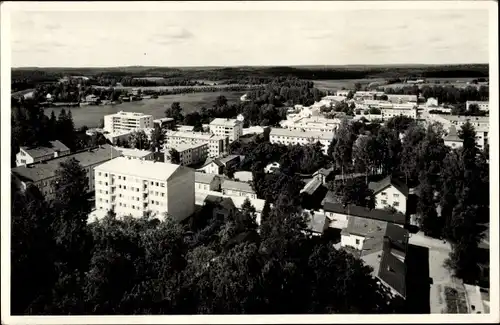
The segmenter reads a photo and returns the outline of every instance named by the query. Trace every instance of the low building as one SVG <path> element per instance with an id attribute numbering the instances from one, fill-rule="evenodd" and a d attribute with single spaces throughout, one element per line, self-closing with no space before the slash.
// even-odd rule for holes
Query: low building
<path id="1" fill-rule="evenodd" d="M 245 182 L 249 182 L 253 181 L 253 176 L 252 172 L 246 171 L 238 171 L 234 173 L 234 179 L 237 181 Z"/>
<path id="2" fill-rule="evenodd" d="M 477 105 L 480 111 L 484 111 L 488 112 L 489 110 L 489 101 L 467 101 L 466 104 L 466 110 L 469 111 L 471 105 Z"/>
<path id="3" fill-rule="evenodd" d="M 270 134 L 270 142 L 273 143 L 288 145 L 301 145 L 314 144 L 318 142 L 322 145 L 324 154 L 327 154 L 330 144 L 334 136 L 334 133 L 321 133 L 315 132 L 295 131 L 286 129 L 276 128 L 272 128 Z"/>
<path id="4" fill-rule="evenodd" d="M 372 274 L 388 287 L 393 295 L 406 299 L 406 259 L 409 235 L 408 230 L 383 221 L 371 220 L 353 217 L 349 221 L 348 225 L 341 233 L 341 246 L 356 256 L 362 259 L 364 263 L 373 269 Z"/>
<path id="5" fill-rule="evenodd" d="M 43 163 L 16 167 L 11 170 L 14 181 L 17 183 L 21 190 L 25 190 L 29 183 L 38 187 L 40 191 L 47 198 L 52 198 L 55 191 L 55 185 L 57 181 L 56 171 L 60 168 L 61 163 L 73 158 L 78 161 L 85 171 L 88 181 L 88 192 L 93 192 L 95 188 L 94 185 L 94 170 L 99 165 L 122 155 L 110 145 L 103 145 L 95 148 L 84 150 L 68 155 L 44 161 Z"/>
<path id="6" fill-rule="evenodd" d="M 196 201 L 196 205 L 201 206 L 205 205 L 206 199 L 212 197 L 216 197 L 229 198 L 233 202 L 235 207 L 239 210 L 241 210 L 245 201 L 248 199 L 253 207 L 255 208 L 256 212 L 256 220 L 258 225 L 260 225 L 261 218 L 261 214 L 264 208 L 265 204 L 265 200 L 259 199 L 254 199 L 243 196 L 236 196 L 224 195 L 223 193 L 215 191 L 205 191 L 197 190 L 195 195 Z"/>
<path id="7" fill-rule="evenodd" d="M 208 157 L 215 158 L 220 156 L 226 153 L 228 145 L 228 138 L 225 136 L 219 136 L 208 133 L 195 132 L 167 131 L 166 136 L 165 150 L 169 150 L 170 148 L 174 147 L 178 144 L 183 143 L 189 143 L 194 144 L 207 143 L 209 148 L 208 153 Z"/>
<path id="8" fill-rule="evenodd" d="M 107 140 L 111 142 L 111 144 L 116 145 L 120 142 L 128 142 L 130 139 L 134 131 L 130 131 L 120 130 L 121 131 L 110 132 L 104 131 L 103 135 Z"/>
<path id="9" fill-rule="evenodd" d="M 428 98 L 426 102 L 426 106 L 430 108 L 434 107 L 438 107 L 439 106 L 438 99 L 434 98 L 430 97 L 432 98 Z"/>
<path id="10" fill-rule="evenodd" d="M 112 210 L 119 216 L 131 215 L 135 217 L 141 217 L 148 213 L 161 219 L 168 217 L 181 221 L 189 217 L 193 214 L 195 206 L 195 179 L 194 170 L 183 166 L 173 164 L 139 160 L 130 160 L 124 157 L 120 157 L 109 161 L 97 167 L 95 172 L 96 194 L 96 209 L 105 212 Z"/>
<path id="11" fill-rule="evenodd" d="M 416 119 L 418 118 L 418 111 L 416 107 L 414 108 L 385 108 L 381 109 L 381 113 L 383 120 L 386 120 L 394 117 L 401 116 L 405 116 L 409 118 Z"/>
<path id="12" fill-rule="evenodd" d="M 385 94 L 383 91 L 356 91 L 354 95 L 354 99 L 374 99 L 377 97 L 379 97 Z"/>
<path id="13" fill-rule="evenodd" d="M 389 176 L 378 182 L 370 182 L 369 187 L 373 192 L 375 199 L 375 209 L 384 209 L 388 207 L 392 207 L 403 214 L 406 214 L 407 208 L 407 202 L 409 193 L 409 189 L 407 185 L 401 181 L 393 177 Z"/>
<path id="14" fill-rule="evenodd" d="M 162 129 L 171 129 L 173 128 L 175 124 L 175 120 L 172 118 L 164 117 L 166 118 L 154 119 L 153 121 L 153 125 L 157 125 L 158 126 Z"/>
<path id="15" fill-rule="evenodd" d="M 220 175 L 216 174 L 211 174 L 199 172 L 195 172 L 195 190 L 198 191 L 220 191 L 221 187 L 221 179 Z"/>
<path id="16" fill-rule="evenodd" d="M 176 128 L 177 131 L 184 132 L 194 132 L 194 126 L 186 125 L 177 125 Z"/>
<path id="17" fill-rule="evenodd" d="M 170 160 L 170 150 L 174 149 L 179 153 L 180 163 L 181 165 L 186 166 L 190 165 L 197 164 L 207 159 L 208 153 L 209 148 L 207 143 L 194 143 L 196 144 L 188 143 L 179 143 L 165 151 L 165 161 Z"/>
<path id="18" fill-rule="evenodd" d="M 251 126 L 247 128 L 243 128 L 243 135 L 258 134 L 263 134 L 268 127 L 255 126 Z"/>
<path id="19" fill-rule="evenodd" d="M 456 130 L 455 126 L 452 125 L 449 129 L 448 134 L 443 138 L 444 142 L 445 145 L 453 149 L 457 149 L 462 147 L 463 145 L 463 140 L 459 138 L 458 134 Z"/>
<path id="20" fill-rule="evenodd" d="M 307 232 L 314 236 L 321 236 L 329 227 L 329 221 L 325 214 L 319 211 L 313 211 L 315 210 L 308 211 L 304 210 L 303 213 L 306 218 L 307 222 Z"/>
<path id="21" fill-rule="evenodd" d="M 350 91 L 348 90 L 337 90 L 335 94 L 337 95 L 335 96 L 339 96 L 346 97 L 349 95 Z"/>
<path id="22" fill-rule="evenodd" d="M 257 199 L 257 194 L 249 183 L 229 180 L 223 180 L 221 184 L 221 190 L 223 195 L 238 197 L 247 197 L 251 199 Z"/>
<path id="23" fill-rule="evenodd" d="M 198 168 L 198 171 L 203 171 L 201 172 L 216 174 L 221 175 L 224 173 L 224 169 L 228 164 L 232 164 L 236 165 L 240 163 L 244 158 L 244 156 L 238 155 L 228 155 L 223 157 L 217 158 L 208 158 L 205 162 L 202 167 Z"/>
<path id="24" fill-rule="evenodd" d="M 238 141 L 239 137 L 243 135 L 243 122 L 237 119 L 232 119 L 216 118 L 210 122 L 210 132 L 215 135 L 219 136 L 228 137 L 229 142 Z"/>
<path id="25" fill-rule="evenodd" d="M 386 94 L 387 98 L 387 100 L 393 103 L 406 103 L 410 102 L 417 103 L 418 99 L 418 95 L 414 95 L 396 94 Z"/>
<path id="26" fill-rule="evenodd" d="M 70 149 L 58 140 L 50 141 L 50 147 L 36 146 L 38 147 L 25 147 L 27 146 L 20 147 L 20 151 L 16 155 L 16 166 L 20 166 L 29 164 L 38 163 L 55 158 L 63 156 L 70 154 Z"/>
<path id="27" fill-rule="evenodd" d="M 122 156 L 128 158 L 126 159 L 146 160 L 150 160 L 150 161 L 154 160 L 154 153 L 150 151 L 146 150 L 134 149 L 119 147 L 114 147 L 115 150 L 119 151 L 122 155 Z"/>

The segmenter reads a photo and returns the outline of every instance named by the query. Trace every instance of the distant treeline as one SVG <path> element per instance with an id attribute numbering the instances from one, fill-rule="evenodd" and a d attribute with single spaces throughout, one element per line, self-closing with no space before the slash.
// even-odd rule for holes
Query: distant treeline
<path id="1" fill-rule="evenodd" d="M 49 81 L 55 81 L 65 76 L 72 75 L 89 77 L 93 84 L 102 84 L 107 86 L 119 82 L 141 85 L 145 84 L 152 85 L 184 86 L 196 82 L 200 83 L 207 80 L 225 84 L 264 84 L 276 77 L 293 77 L 310 80 L 349 79 L 382 78 L 388 79 L 403 78 L 488 78 L 488 64 L 473 64 L 471 65 L 414 66 L 321 66 L 303 67 L 261 67 L 179 68 L 153 67 L 88 68 L 18 68 L 12 70 L 12 88 L 18 90 L 32 88 L 34 84 Z M 152 80 L 137 79 L 135 78 L 160 77 L 165 79 Z"/>

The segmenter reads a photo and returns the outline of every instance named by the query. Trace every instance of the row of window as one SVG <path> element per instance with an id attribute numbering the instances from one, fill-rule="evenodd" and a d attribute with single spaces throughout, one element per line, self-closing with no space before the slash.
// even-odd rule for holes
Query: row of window
<path id="1" fill-rule="evenodd" d="M 397 202 L 393 202 L 393 206 L 396 207 L 400 206 L 399 205 L 399 202 L 395 201 Z M 387 204 L 387 200 L 381 200 L 381 203 L 385 205 Z"/>
<path id="2" fill-rule="evenodd" d="M 399 194 L 397 193 L 393 193 L 393 197 L 396 198 L 400 197 L 399 196 Z M 382 197 L 383 196 L 387 196 L 387 193 L 385 192 L 381 192 Z"/>

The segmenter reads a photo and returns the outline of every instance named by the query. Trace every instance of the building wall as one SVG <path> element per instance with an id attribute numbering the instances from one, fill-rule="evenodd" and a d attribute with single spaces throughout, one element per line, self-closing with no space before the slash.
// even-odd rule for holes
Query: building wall
<path id="1" fill-rule="evenodd" d="M 258 196 L 254 193 L 249 193 L 247 192 L 230 189 L 222 189 L 222 193 L 225 195 L 232 196 L 249 197 L 248 198 L 256 199 L 257 197 Z"/>
<path id="2" fill-rule="evenodd" d="M 280 143 L 286 145 L 302 145 L 313 144 L 317 142 L 319 142 L 322 144 L 324 153 L 327 154 L 329 146 L 331 142 L 331 138 L 330 140 L 314 138 L 312 139 L 309 137 L 286 136 L 278 135 L 270 135 L 270 142 L 273 143 Z M 333 138 L 334 134 L 332 132 L 332 140 Z"/>
<path id="3" fill-rule="evenodd" d="M 178 136 L 168 135 L 165 144 L 165 150 L 167 151 L 179 144 L 183 143 L 194 144 L 200 144 L 204 143 L 208 144 L 208 156 L 212 158 L 218 157 L 226 151 L 225 143 L 223 139 L 210 139 L 208 136 L 207 139 L 202 139 L 193 137 L 183 136 Z"/>
<path id="4" fill-rule="evenodd" d="M 221 175 L 222 173 L 222 168 L 221 168 L 216 164 L 213 162 L 212 162 L 198 170 L 203 171 L 208 174 L 214 174 Z"/>
<path id="5" fill-rule="evenodd" d="M 383 209 L 387 206 L 392 206 L 401 213 L 406 214 L 406 197 L 398 190 L 393 186 L 389 186 L 389 187 L 380 192 L 375 195 L 376 207 L 378 209 Z"/>
<path id="6" fill-rule="evenodd" d="M 341 237 L 341 246 L 344 247 L 349 246 L 347 247 L 352 247 L 358 250 L 362 250 L 365 237 L 351 234 L 342 234 Z"/>
<path id="7" fill-rule="evenodd" d="M 348 223 L 348 216 L 344 214 L 340 214 L 333 212 L 325 211 L 325 216 L 330 220 L 329 225 L 329 227 L 338 229 L 342 229 L 347 227 Z"/>
<path id="8" fill-rule="evenodd" d="M 214 124 L 210 124 L 209 126 L 211 134 L 212 133 L 218 136 L 227 136 L 230 142 L 237 141 L 243 134 L 243 129 L 241 121 L 236 120 L 236 121 L 233 126 L 228 125 Z"/>
<path id="9" fill-rule="evenodd" d="M 208 184 L 208 183 L 195 182 L 195 187 L 196 191 L 219 191 L 220 189 L 221 181 L 219 177 L 214 177 L 212 181 Z"/>
<path id="10" fill-rule="evenodd" d="M 133 113 L 125 114 L 115 113 L 117 114 L 107 115 L 104 118 L 104 129 L 109 132 L 113 132 L 121 130 L 128 131 L 139 128 L 153 128 L 153 119 L 152 115 L 145 115 L 139 114 L 134 116 Z"/>
<path id="11" fill-rule="evenodd" d="M 470 109 L 470 105 L 474 104 L 478 105 L 480 111 L 489 111 L 489 102 L 487 101 L 467 101 L 466 104 L 466 110 L 468 110 Z"/>
<path id="12" fill-rule="evenodd" d="M 167 183 L 169 195 L 168 198 L 168 204 L 167 211 L 168 215 L 174 218 L 178 221 L 181 221 L 189 217 L 194 213 L 195 205 L 195 175 L 194 170 L 185 168 L 176 172 Z"/>
<path id="13" fill-rule="evenodd" d="M 415 109 L 396 109 L 390 108 L 392 109 L 382 109 L 382 113 L 383 119 L 388 119 L 397 116 L 405 116 L 410 118 L 417 119 L 417 110 Z"/>

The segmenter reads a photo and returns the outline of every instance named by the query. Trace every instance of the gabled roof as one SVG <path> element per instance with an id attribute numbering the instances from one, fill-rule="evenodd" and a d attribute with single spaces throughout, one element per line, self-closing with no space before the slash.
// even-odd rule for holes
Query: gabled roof
<path id="1" fill-rule="evenodd" d="M 225 189 L 238 191 L 250 193 L 255 193 L 250 184 L 244 182 L 240 182 L 228 180 L 224 180 L 221 185 L 221 189 Z"/>
<path id="2" fill-rule="evenodd" d="M 28 166 L 23 166 L 12 168 L 11 173 L 22 181 L 32 182 L 36 182 L 55 177 L 56 171 L 59 167 L 60 163 L 72 158 L 74 158 L 84 167 L 92 166 L 109 160 L 121 156 L 120 152 L 116 150 L 111 146 L 106 144 L 100 147 L 81 151 L 73 154 L 60 157 L 45 161 L 45 162 Z"/>
<path id="3" fill-rule="evenodd" d="M 449 130 L 448 134 L 444 137 L 444 141 L 448 141 L 463 142 L 463 140 L 459 138 L 458 134 L 454 125 L 451 125 L 449 129 Z"/>
<path id="4" fill-rule="evenodd" d="M 305 192 L 306 193 L 310 195 L 314 194 L 315 191 L 322 185 L 321 180 L 315 177 L 308 182 L 300 192 L 301 193 Z"/>
<path id="5" fill-rule="evenodd" d="M 391 249 L 387 247 L 390 245 L 387 240 L 384 244 L 384 248 L 383 250 L 378 273 L 378 277 L 402 296 L 406 298 L 406 264 L 391 253 Z"/>
<path id="6" fill-rule="evenodd" d="M 37 147 L 28 147 L 24 146 L 20 148 L 24 151 L 31 156 L 31 157 L 36 158 L 42 157 L 46 155 L 53 154 L 56 152 L 60 152 L 69 151 L 70 149 L 61 142 L 58 140 L 54 140 L 56 141 L 50 141 L 50 147 L 39 146 Z"/>
<path id="7" fill-rule="evenodd" d="M 199 172 L 195 172 L 195 182 L 197 183 L 210 184 L 214 179 L 218 177 L 218 174 L 203 173 Z"/>
<path id="8" fill-rule="evenodd" d="M 216 164 L 219 167 L 223 167 L 224 165 L 218 160 L 220 159 L 214 158 L 216 159 L 211 158 L 207 158 L 207 159 L 203 165 L 202 168 L 207 166 L 212 163 Z"/>
<path id="9" fill-rule="evenodd" d="M 378 182 L 370 182 L 369 187 L 373 191 L 374 195 L 375 195 L 388 187 L 392 185 L 393 186 L 405 196 L 408 197 L 409 191 L 409 189 L 407 185 L 399 180 L 391 176 L 388 176 L 382 180 Z"/>
<path id="10" fill-rule="evenodd" d="M 336 213 L 346 215 L 369 219 L 384 221 L 402 225 L 406 224 L 406 216 L 399 212 L 393 213 L 385 210 L 379 209 L 370 209 L 365 207 L 354 205 L 349 205 L 345 207 L 341 203 L 328 201 L 326 199 L 323 205 L 324 211 Z"/>

